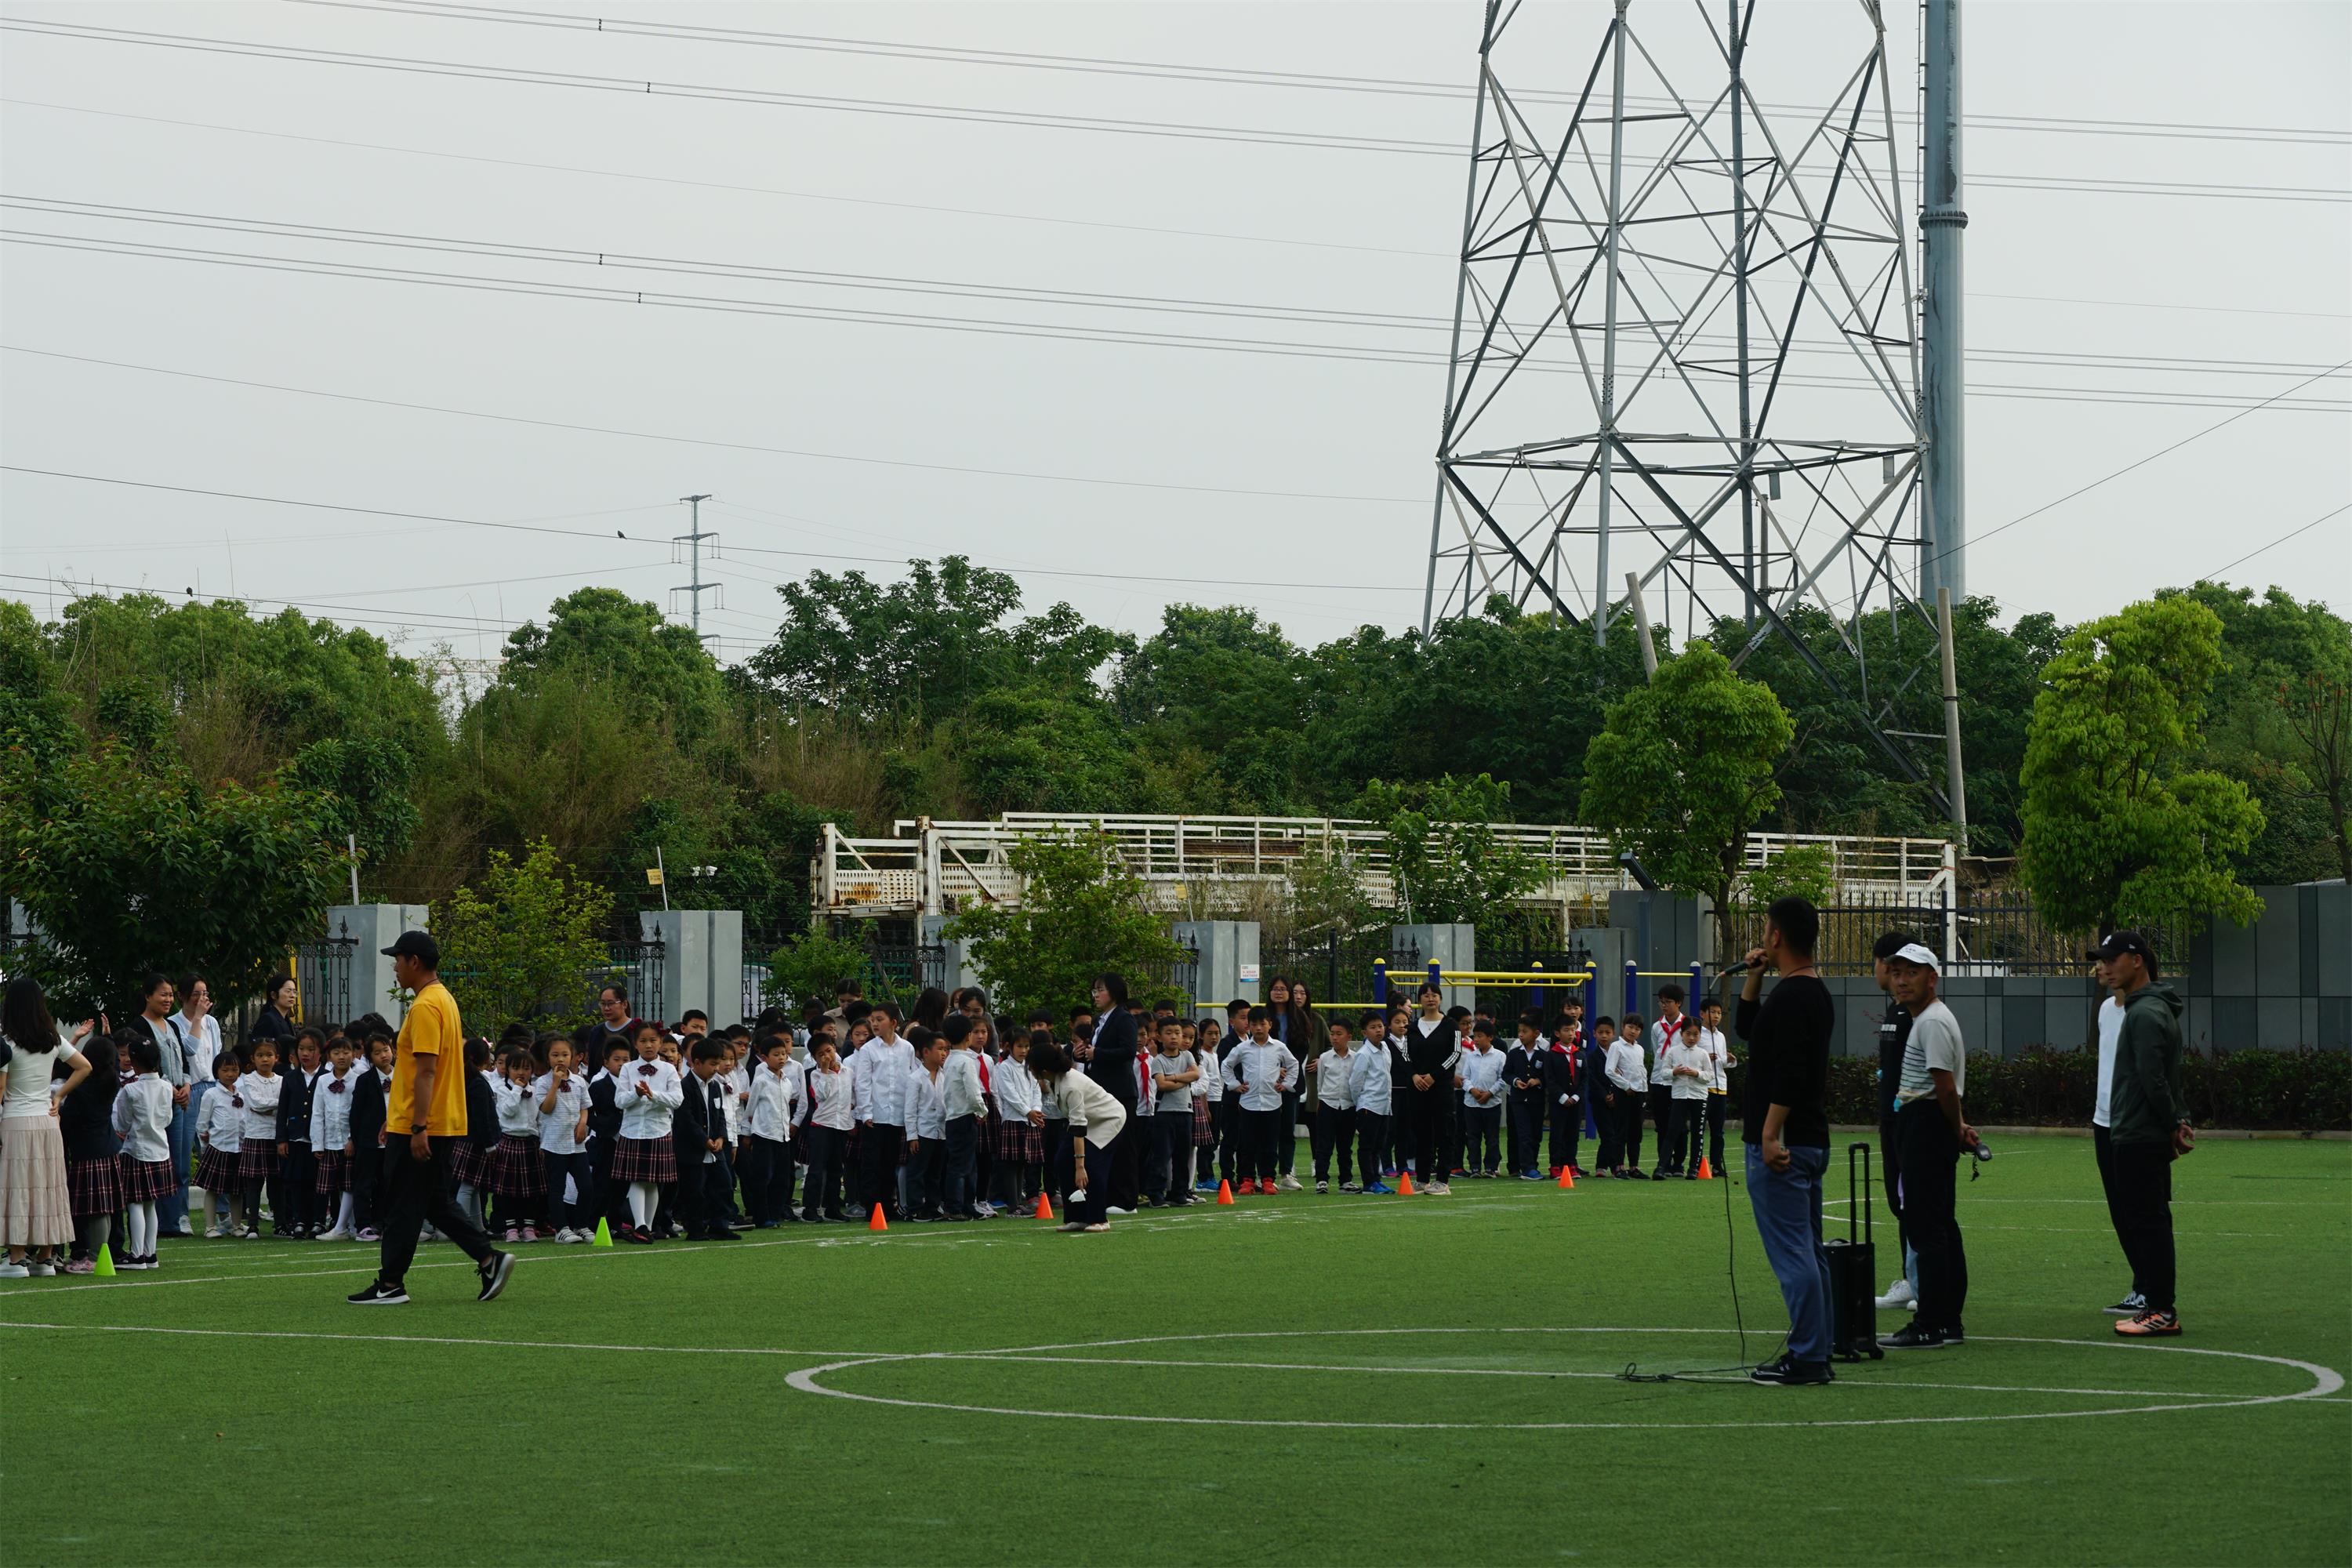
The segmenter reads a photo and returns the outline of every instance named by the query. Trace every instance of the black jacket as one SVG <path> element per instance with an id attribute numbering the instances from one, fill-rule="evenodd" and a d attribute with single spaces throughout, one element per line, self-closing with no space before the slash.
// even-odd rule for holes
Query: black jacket
<path id="1" fill-rule="evenodd" d="M 1555 1048 L 1546 1049 L 1543 1058 L 1544 1092 L 1547 1104 L 1556 1109 L 1559 1108 L 1559 1096 L 1573 1095 L 1580 1104 L 1589 1094 L 1589 1055 L 1580 1045 L 1565 1050 Z"/>
<path id="2" fill-rule="evenodd" d="M 495 1092 L 478 1070 L 462 1067 L 467 1081 L 467 1139 L 474 1147 L 480 1149 L 495 1147 L 500 1138 Z"/>
<path id="3" fill-rule="evenodd" d="M 1547 1064 L 1551 1053 L 1548 1046 L 1539 1042 L 1532 1047 L 1516 1043 L 1507 1051 L 1504 1076 L 1509 1100 L 1521 1106 L 1545 1103 L 1545 1083 Z M 1532 1089 L 1522 1089 L 1517 1086 L 1522 1079 L 1537 1079 Z"/>
<path id="4" fill-rule="evenodd" d="M 682 1175 L 701 1166 L 709 1138 L 724 1136 L 723 1105 L 713 1102 L 712 1092 L 725 1093 L 724 1084 L 715 1074 L 707 1083 L 688 1070 L 685 1079 L 682 1102 L 673 1119 L 672 1139 Z"/>
<path id="5" fill-rule="evenodd" d="M 276 1136 L 278 1142 L 309 1144 L 310 1140 L 311 1110 L 318 1077 L 314 1074 L 307 1083 L 302 1069 L 294 1066 L 281 1070 L 278 1077 L 284 1085 L 276 1116 Z"/>
<path id="6" fill-rule="evenodd" d="M 1101 1016 L 1093 1038 L 1094 1057 L 1087 1065 L 1087 1075 L 1123 1106 L 1132 1115 L 1138 1107 L 1139 1081 L 1137 1069 L 1138 1035 L 1135 1018 L 1122 1006 L 1114 1006 Z"/>
<path id="7" fill-rule="evenodd" d="M 623 1114 L 618 1103 L 616 1081 L 608 1076 L 595 1078 L 589 1085 L 588 1121 L 591 1140 L 605 1149 L 612 1148 L 619 1135 Z"/>
<path id="8" fill-rule="evenodd" d="M 365 1155 L 377 1150 L 377 1139 L 386 1123 L 388 1108 L 384 1083 L 372 1067 L 354 1072 L 351 1114 L 351 1138 L 355 1154 Z"/>

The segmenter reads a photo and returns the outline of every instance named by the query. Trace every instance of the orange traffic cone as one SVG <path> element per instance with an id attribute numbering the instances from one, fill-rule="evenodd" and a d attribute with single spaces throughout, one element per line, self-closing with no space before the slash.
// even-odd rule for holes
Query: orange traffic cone
<path id="1" fill-rule="evenodd" d="M 1052 1220 L 1053 1215 L 1047 1195 L 1045 1192 L 1041 1190 L 1034 1217 L 1040 1220 Z"/>
<path id="2" fill-rule="evenodd" d="M 1708 1160 L 1703 1153 L 1697 1172 L 1698 1180 L 1713 1180 L 1713 1173 Z"/>
<path id="3" fill-rule="evenodd" d="M 881 1204 L 877 1202 L 873 1207 L 868 1227 L 869 1231 L 879 1232 L 887 1231 L 888 1227 Z"/>
<path id="4" fill-rule="evenodd" d="M 1415 1190 L 1410 1171 L 1401 1171 L 1399 1178 L 1399 1195 L 1415 1195 Z"/>
<path id="5" fill-rule="evenodd" d="M 1230 1180 L 1220 1180 L 1216 1201 L 1219 1205 L 1233 1205 L 1235 1202 Z"/>
<path id="6" fill-rule="evenodd" d="M 1558 1187 L 1561 1190 L 1573 1190 L 1575 1184 L 1571 1168 L 1564 1164 L 1559 1171 Z"/>

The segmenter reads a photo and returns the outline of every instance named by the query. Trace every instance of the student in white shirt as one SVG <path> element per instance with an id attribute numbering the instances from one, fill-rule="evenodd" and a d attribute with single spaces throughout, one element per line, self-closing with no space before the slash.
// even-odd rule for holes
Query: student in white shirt
<path id="1" fill-rule="evenodd" d="M 1271 1196 L 1276 1191 L 1276 1141 L 1283 1134 L 1280 1127 L 1283 1096 L 1296 1081 L 1299 1065 L 1286 1047 L 1271 1038 L 1272 1013 L 1265 1005 L 1253 1005 L 1248 1014 L 1249 1037 L 1225 1054 L 1223 1070 L 1228 1092 L 1239 1095 L 1242 1183 L 1234 1190 L 1241 1195 L 1261 1191 Z"/>
<path id="2" fill-rule="evenodd" d="M 1310 1135 L 1316 1193 L 1328 1194 L 1329 1172 L 1335 1154 L 1340 1190 L 1347 1194 L 1360 1190 L 1349 1173 L 1354 1162 L 1356 1121 L 1353 1077 L 1355 1050 L 1349 1024 L 1335 1015 L 1326 1025 L 1330 1044 L 1314 1064 L 1318 1105 Z"/>
<path id="3" fill-rule="evenodd" d="M 1728 1072 L 1738 1061 L 1731 1052 L 1723 1028 L 1724 1005 L 1719 997 L 1710 997 L 1700 1005 L 1701 1044 L 1712 1064 L 1712 1079 L 1705 1108 L 1707 1129 L 1709 1170 L 1715 1177 L 1725 1178 L 1725 1149 L 1726 1129 L 1732 1102 L 1728 1093 Z"/>
<path id="4" fill-rule="evenodd" d="M 678 1070 L 661 1058 L 666 1036 L 652 1023 L 640 1023 L 633 1037 L 638 1058 L 616 1075 L 615 1100 L 622 1116 L 610 1179 L 626 1189 L 631 1223 L 624 1228 L 624 1240 L 648 1244 L 663 1184 L 675 1185 L 679 1176 L 671 1132 L 674 1117 L 685 1096 Z"/>
<path id="5" fill-rule="evenodd" d="M 1158 1194 L 1143 1194 L 1167 1206 L 1182 1206 L 1192 1203 L 1192 1182 L 1194 1124 L 1193 1087 L 1202 1075 L 1198 1058 L 1186 1044 L 1188 1025 L 1172 1016 L 1159 1022 L 1151 1053 L 1147 1059 L 1148 1079 L 1143 1098 L 1154 1103 L 1152 1131 L 1158 1141 L 1159 1156 L 1153 1163 L 1153 1171 L 1164 1171 L 1164 1185 Z"/>
<path id="6" fill-rule="evenodd" d="M 353 1202 L 350 1190 L 352 1158 L 351 1114 L 356 1081 L 354 1044 L 339 1034 L 330 1042 L 327 1068 L 312 1086 L 310 1134 L 317 1171 L 316 1184 L 323 1214 L 332 1209 L 331 1224 L 319 1235 L 320 1239 L 341 1240 L 354 1239 Z"/>
<path id="7" fill-rule="evenodd" d="M 241 1116 L 242 1140 L 238 1176 L 244 1201 L 244 1223 L 238 1233 L 240 1238 L 259 1240 L 258 1220 L 263 1192 L 274 1184 L 278 1167 L 276 1128 L 277 1112 L 285 1084 L 277 1072 L 277 1042 L 265 1037 L 249 1043 L 249 1068 L 239 1076 L 231 1100 Z"/>
<path id="8" fill-rule="evenodd" d="M 855 1080 L 850 1071 L 842 1066 L 831 1037 L 819 1033 L 812 1048 L 813 1060 L 805 1079 L 808 1109 L 804 1133 L 808 1151 L 807 1170 L 803 1193 L 802 1220 L 814 1223 L 821 1218 L 839 1223 L 855 1223 L 855 1217 L 843 1211 L 842 1184 L 845 1146 L 855 1121 Z"/>
<path id="9" fill-rule="evenodd" d="M 940 1219 L 944 1179 L 944 1104 L 940 1083 L 948 1049 L 945 1041 L 920 1025 L 910 1027 L 907 1038 L 918 1059 L 905 1080 L 906 1190 L 909 1221 L 927 1222 Z"/>
<path id="10" fill-rule="evenodd" d="M 556 1223 L 555 1242 L 578 1245 L 593 1240 L 592 1175 L 587 1148 L 589 1086 L 573 1070 L 573 1051 L 568 1037 L 544 1037 L 548 1070 L 530 1083 L 528 1098 L 535 1114 L 550 1221 Z"/>
<path id="11" fill-rule="evenodd" d="M 1604 1161 L 1612 1176 L 1618 1179 L 1647 1179 L 1639 1163 L 1641 1115 L 1648 1081 L 1640 1039 L 1641 1021 L 1636 1015 L 1616 1024 L 1617 1037 L 1607 1046 L 1602 1072 L 1608 1087 L 1603 1093 L 1603 1127 L 1615 1134 L 1604 1140 Z M 1612 1022 L 1604 1017 L 1599 1022 L 1604 1032 Z"/>
<path id="12" fill-rule="evenodd" d="M 508 1242 L 538 1241 L 546 1194 L 539 1136 L 540 1098 L 532 1093 L 536 1063 L 528 1046 L 515 1045 L 503 1054 L 494 1091 L 499 1137 L 486 1173 L 488 1188 L 495 1199 L 495 1224 L 503 1227 Z"/>
<path id="13" fill-rule="evenodd" d="M 949 1049 L 939 1079 L 942 1125 L 942 1165 L 941 1199 L 944 1217 L 952 1222 L 995 1216 L 980 1197 L 978 1187 L 979 1132 L 986 1119 L 986 1093 L 982 1064 L 972 1045 L 983 1036 L 981 1028 L 968 1013 L 952 1012 L 942 1021 L 941 1039 Z"/>
<path id="14" fill-rule="evenodd" d="M 1033 1038 L 1024 1065 L 1040 1086 L 1041 1117 L 1062 1121 L 1068 1129 L 1073 1147 L 1073 1182 L 1063 1232 L 1107 1233 L 1110 1170 L 1109 1149 L 1128 1122 L 1123 1104 L 1076 1066 L 1065 1049 L 1049 1039 L 1039 1041 Z M 1262 1022 L 1267 1017 L 1263 1008 L 1254 1010 Z"/>
<path id="15" fill-rule="evenodd" d="M 1685 994 L 1681 985 L 1671 982 L 1656 990 L 1660 1016 L 1649 1027 L 1643 1039 L 1650 1063 L 1648 1105 L 1650 1125 L 1658 1142 L 1658 1158 L 1653 1179 L 1681 1173 L 1681 1151 L 1671 1136 L 1675 1077 L 1664 1058 L 1682 1032 Z"/>
<path id="16" fill-rule="evenodd" d="M 1496 1025 L 1483 1018 L 1473 1024 L 1470 1047 L 1455 1065 L 1454 1082 L 1460 1090 L 1461 1114 L 1465 1134 L 1461 1157 L 1465 1176 L 1492 1180 L 1498 1174 L 1501 1162 L 1500 1131 L 1503 1108 L 1505 1056 L 1495 1047 Z"/>
<path id="17" fill-rule="evenodd" d="M 1701 1025 L 1696 1017 L 1683 1016 L 1680 1030 L 1665 1051 L 1672 1100 L 1669 1128 L 1666 1135 L 1668 1160 L 1688 1180 L 1696 1180 L 1701 1154 L 1702 1125 L 1708 1091 L 1714 1079 L 1715 1067 L 1701 1040 Z"/>
<path id="18" fill-rule="evenodd" d="M 999 1117 L 991 1170 L 992 1197 L 1001 1211 L 1018 1213 L 1025 1206 L 1033 1211 L 1042 1178 L 1044 1158 L 1042 1099 L 1040 1090 L 1025 1064 L 1034 1041 L 1041 1037 L 1050 1043 L 1050 1030 L 1010 1036 L 1008 1053 L 992 1078 Z"/>
<path id="19" fill-rule="evenodd" d="M 799 1218 L 793 1208 L 793 1162 L 790 1139 L 804 1110 L 805 1078 L 803 1068 L 793 1060 L 790 1037 L 776 1031 L 761 1037 L 757 1043 L 761 1055 L 750 1079 L 747 1122 L 741 1142 L 741 1177 L 746 1206 L 754 1227 L 770 1230 Z"/>
<path id="20" fill-rule="evenodd" d="M 160 1076 L 161 1051 L 157 1041 L 144 1031 L 131 1033 L 126 1052 L 137 1077 L 118 1091 L 109 1112 L 112 1131 L 122 1145 L 117 1160 L 129 1235 L 127 1255 L 117 1267 L 144 1271 L 157 1268 L 158 1202 L 177 1188 L 177 1177 L 170 1155 L 170 1134 L 174 1098 L 173 1086 Z"/>
<path id="21" fill-rule="evenodd" d="M 1391 1121 L 1393 1114 L 1395 1077 L 1402 1065 L 1402 1048 L 1388 1039 L 1388 1020 L 1377 1007 L 1361 1014 L 1360 1020 L 1364 1040 L 1349 1058 L 1349 1094 L 1355 1110 L 1360 1172 L 1360 1192 L 1381 1196 L 1393 1192 L 1381 1179 L 1382 1158 L 1391 1142 Z"/>
<path id="22" fill-rule="evenodd" d="M 916 1066 L 914 1048 L 898 1034 L 899 1014 L 895 1003 L 878 1004 L 866 1017 L 875 1033 L 848 1060 L 856 1080 L 856 1101 L 860 1129 L 860 1202 L 881 1204 L 886 1219 L 896 1219 L 901 1212 L 900 1162 L 907 1140 L 907 1095 Z"/>

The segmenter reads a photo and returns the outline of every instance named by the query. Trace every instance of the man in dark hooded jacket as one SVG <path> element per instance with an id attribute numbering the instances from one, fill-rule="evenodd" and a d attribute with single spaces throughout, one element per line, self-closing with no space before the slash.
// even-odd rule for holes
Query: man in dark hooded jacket
<path id="1" fill-rule="evenodd" d="M 2116 1322 L 2116 1332 L 2126 1338 L 2178 1337 L 2181 1331 L 2176 1303 L 2176 1253 L 2170 1210 L 2172 1162 L 2193 1151 L 2195 1141 L 2182 1083 L 2182 1041 L 2179 1019 L 2184 1005 L 2171 987 L 2158 981 L 2158 961 L 2143 932 L 2117 930 L 2097 950 L 2116 994 L 2125 1005 L 2110 1095 L 2110 1134 L 2117 1192 L 2115 1215 L 2118 1235 L 2147 1301 L 2142 1312 Z"/>

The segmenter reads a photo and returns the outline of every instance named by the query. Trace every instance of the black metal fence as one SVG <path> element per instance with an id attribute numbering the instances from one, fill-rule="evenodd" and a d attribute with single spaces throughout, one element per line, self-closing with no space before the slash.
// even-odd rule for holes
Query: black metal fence
<path id="1" fill-rule="evenodd" d="M 2018 891 L 1961 889 L 1956 901 L 1948 891 L 1938 889 L 1933 895 L 1876 899 L 1849 895 L 1835 905 L 1822 906 L 1815 958 L 1822 973 L 1865 974 L 1872 971 L 1872 949 L 1881 933 L 1908 932 L 1944 957 L 1948 973 L 1963 975 L 2059 975 L 2085 973 L 2092 932 L 2064 932 L 2049 926 L 2029 896 Z M 2185 972 L 2198 921 L 2179 916 L 2149 928 L 2148 934 L 2168 972 Z M 1766 921 L 1763 907 L 1742 905 L 1729 911 L 1729 923 L 1738 952 L 1761 944 Z"/>
<path id="2" fill-rule="evenodd" d="M 1180 941 L 1178 944 L 1184 956 L 1164 964 L 1140 966 L 1136 973 L 1129 977 L 1130 994 L 1146 999 L 1160 993 L 1170 994 L 1183 1002 L 1195 1004 L 1206 1000 L 1199 995 L 1200 964 L 1198 950 L 1192 944 Z"/>
<path id="3" fill-rule="evenodd" d="M 1423 957 L 1416 943 L 1395 941 L 1388 929 L 1377 928 L 1355 933 L 1330 932 L 1321 937 L 1260 944 L 1262 990 L 1278 977 L 1307 983 L 1311 998 L 1318 1007 L 1339 1004 L 1366 1004 L 1374 998 L 1376 962 L 1386 962 L 1392 994 L 1423 966 Z"/>
<path id="4" fill-rule="evenodd" d="M 1559 980 L 1530 980 L 1523 982 L 1480 982 L 1475 988 L 1476 1005 L 1492 1008 L 1500 1027 L 1500 1039 L 1509 1040 L 1520 1013 L 1532 1010 L 1549 1019 L 1559 1015 L 1570 1000 L 1584 998 L 1583 975 L 1594 958 L 1583 941 L 1572 940 L 1565 945 L 1530 946 L 1490 952 L 1482 943 L 1477 963 L 1480 970 L 1559 976 Z"/>
<path id="5" fill-rule="evenodd" d="M 337 931 L 312 941 L 296 944 L 290 956 L 290 970 L 297 982 L 299 1013 L 293 1022 L 339 1026 L 362 1014 L 383 1010 L 388 998 L 354 998 L 352 980 L 358 940 L 351 934 L 347 922 L 342 922 Z"/>

